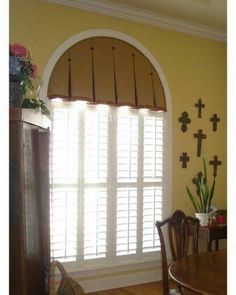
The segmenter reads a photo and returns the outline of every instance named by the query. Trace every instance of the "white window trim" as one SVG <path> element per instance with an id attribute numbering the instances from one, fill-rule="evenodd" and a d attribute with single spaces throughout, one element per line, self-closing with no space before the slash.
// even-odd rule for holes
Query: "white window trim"
<path id="1" fill-rule="evenodd" d="M 145 46 L 134 38 L 124 33 L 116 31 L 103 29 L 96 29 L 81 32 L 75 35 L 68 39 L 59 46 L 52 55 L 49 60 L 45 68 L 43 73 L 43 77 L 44 83 L 42 88 L 40 94 L 41 99 L 45 101 L 49 107 L 49 103 L 47 97 L 47 91 L 50 78 L 52 71 L 58 60 L 65 51 L 73 45 L 78 42 L 91 37 L 103 36 L 106 37 L 112 37 L 120 39 L 132 45 L 142 52 L 149 60 L 152 64 L 158 73 L 162 83 L 164 90 L 166 98 L 167 112 L 163 118 L 164 129 L 165 131 L 163 137 L 163 144 L 165 148 L 163 152 L 163 193 L 165 200 L 163 203 L 163 217 L 167 216 L 172 210 L 172 112 L 171 95 L 170 91 L 164 72 L 154 56 Z M 71 269 L 67 262 L 67 270 L 74 272 L 75 270 Z M 159 262 L 160 257 L 156 258 Z M 131 264 L 133 265 L 136 263 L 132 262 Z M 126 266 L 123 267 L 126 269 Z"/>

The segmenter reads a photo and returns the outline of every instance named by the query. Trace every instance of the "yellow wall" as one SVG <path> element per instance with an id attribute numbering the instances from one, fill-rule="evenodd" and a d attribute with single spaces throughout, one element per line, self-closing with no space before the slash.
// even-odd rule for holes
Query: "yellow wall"
<path id="1" fill-rule="evenodd" d="M 172 118 L 173 144 L 172 148 L 173 164 L 172 176 L 173 180 L 172 194 L 173 202 L 173 208 L 180 208 L 188 213 L 194 213 L 193 208 L 186 194 L 185 185 L 191 185 L 191 180 L 194 174 L 202 168 L 201 159 L 196 157 L 196 141 L 192 135 L 201 127 L 208 138 L 204 141 L 204 148 L 210 160 L 215 154 L 223 162 L 218 171 L 215 195 L 213 202 L 218 208 L 226 208 L 226 43 L 219 42 L 159 28 L 130 21 L 54 4 L 39 0 L 10 0 L 10 43 L 17 42 L 27 47 L 31 52 L 34 61 L 38 66 L 41 74 L 54 51 L 69 38 L 80 32 L 91 29 L 109 29 L 125 33 L 141 42 L 154 56 L 162 68 L 168 83 L 172 98 L 173 117 Z M 187 133 L 181 133 L 178 119 L 183 111 L 187 111 L 192 121 Z M 197 111 L 194 105 L 200 96 L 207 107 L 203 110 L 203 119 L 197 119 Z M 187 152 L 190 156 L 190 162 L 187 169 L 182 169 L 179 160 L 179 155 L 183 152 Z M 212 132 L 212 126 L 209 119 L 215 112 L 220 118 L 217 132 Z M 209 175 L 212 175 L 212 166 L 209 170 Z"/>

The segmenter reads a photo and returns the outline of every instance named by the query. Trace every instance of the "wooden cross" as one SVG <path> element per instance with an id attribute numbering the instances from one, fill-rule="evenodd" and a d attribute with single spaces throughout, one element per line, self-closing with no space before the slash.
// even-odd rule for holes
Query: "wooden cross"
<path id="1" fill-rule="evenodd" d="M 210 163 L 208 164 L 213 165 L 213 176 L 216 177 L 217 175 L 217 167 L 222 164 L 222 163 L 223 162 L 218 160 L 218 156 L 216 155 L 212 158 L 215 159 L 208 162 Z"/>
<path id="2" fill-rule="evenodd" d="M 192 121 L 188 118 L 188 114 L 187 112 L 183 112 L 181 116 L 181 117 L 178 118 L 178 120 L 181 124 L 182 122 L 182 124 L 181 128 L 182 132 L 186 132 L 187 130 L 187 124 L 188 124 Z"/>
<path id="3" fill-rule="evenodd" d="M 187 163 L 189 160 L 189 156 L 186 155 L 188 154 L 184 152 L 183 152 L 181 157 L 180 155 L 180 162 L 182 162 L 182 168 L 187 168 Z"/>
<path id="4" fill-rule="evenodd" d="M 206 139 L 206 135 L 204 134 L 203 133 L 202 129 L 200 129 L 197 131 L 199 132 L 194 134 L 194 138 L 197 138 L 197 156 L 199 157 L 201 156 L 201 152 L 202 140 L 205 139 Z"/>
<path id="5" fill-rule="evenodd" d="M 196 108 L 197 106 L 198 110 L 198 118 L 201 118 L 202 107 L 203 109 L 205 106 L 205 104 L 202 104 L 201 98 L 200 97 L 198 101 L 195 105 Z"/>
<path id="6" fill-rule="evenodd" d="M 217 129 L 217 124 L 220 120 L 220 118 L 218 118 L 217 114 L 213 114 L 213 115 L 210 119 L 210 120 L 213 124 L 213 131 L 216 131 Z"/>

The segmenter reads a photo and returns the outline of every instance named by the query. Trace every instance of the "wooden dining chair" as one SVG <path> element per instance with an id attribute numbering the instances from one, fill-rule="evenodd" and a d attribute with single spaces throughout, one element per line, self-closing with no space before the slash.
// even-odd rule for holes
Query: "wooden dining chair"
<path id="1" fill-rule="evenodd" d="M 59 261 L 54 261 L 50 264 L 49 285 L 49 295 L 85 295 L 85 293 L 80 285 L 66 273 L 65 269 Z M 58 268 L 60 272 L 61 276 L 61 280 L 57 289 L 56 287 L 56 268 Z"/>
<path id="2" fill-rule="evenodd" d="M 173 261 L 180 259 L 190 253 L 194 254 L 198 253 L 198 240 L 199 224 L 199 220 L 189 216 L 187 216 L 180 210 L 175 210 L 171 216 L 161 221 L 156 221 L 156 226 L 158 231 L 160 242 L 161 247 L 162 267 L 163 291 L 163 295 L 178 294 L 183 294 L 181 289 L 178 285 L 176 289 L 169 289 L 168 263 L 166 250 L 167 248 L 167 242 L 169 242 L 171 253 L 172 262 Z M 163 232 L 166 227 L 168 241 L 164 240 L 164 236 Z M 192 246 L 191 250 L 189 249 L 190 239 L 192 242 Z"/>

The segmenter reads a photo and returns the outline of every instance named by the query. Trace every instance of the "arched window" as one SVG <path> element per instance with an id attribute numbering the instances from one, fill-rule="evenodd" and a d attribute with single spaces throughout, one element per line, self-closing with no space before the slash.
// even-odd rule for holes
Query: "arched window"
<path id="1" fill-rule="evenodd" d="M 99 264 L 108 266 L 126 260 L 131 262 L 148 260 L 161 248 L 155 226 L 155 221 L 162 219 L 163 209 L 169 203 L 165 194 L 165 176 L 164 167 L 169 166 L 164 163 L 165 135 L 165 114 L 166 108 L 165 93 L 157 71 L 143 53 L 130 44 L 119 39 L 107 37 L 93 37 L 80 41 L 68 49 L 61 55 L 52 72 L 48 88 L 52 118 L 51 147 L 51 169 L 51 258 L 66 262 L 79 263 L 80 267 Z"/>

